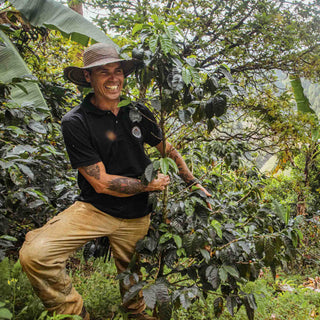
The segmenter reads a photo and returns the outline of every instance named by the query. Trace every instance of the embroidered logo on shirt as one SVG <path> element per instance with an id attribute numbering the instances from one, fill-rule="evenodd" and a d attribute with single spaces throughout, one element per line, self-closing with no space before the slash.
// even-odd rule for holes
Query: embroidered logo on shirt
<path id="1" fill-rule="evenodd" d="M 140 128 L 138 126 L 134 126 L 132 129 L 132 131 L 131 131 L 133 136 L 139 139 L 143 136 L 142 135 Z"/>

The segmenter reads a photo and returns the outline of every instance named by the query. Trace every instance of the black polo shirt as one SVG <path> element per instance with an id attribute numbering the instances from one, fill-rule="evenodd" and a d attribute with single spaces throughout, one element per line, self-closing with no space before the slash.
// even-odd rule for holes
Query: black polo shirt
<path id="1" fill-rule="evenodd" d="M 97 108 L 89 101 L 93 94 L 89 94 L 80 105 L 71 110 L 62 118 L 62 131 L 70 161 L 73 168 L 92 165 L 101 161 L 105 164 L 106 173 L 135 178 L 141 177 L 146 167 L 151 161 L 146 155 L 144 149 L 144 143 L 154 146 L 160 143 L 162 139 L 161 131 L 157 125 L 154 116 L 147 107 L 139 104 L 134 107 L 130 105 L 120 108 L 117 117 L 110 111 L 104 111 Z M 77 200 L 88 202 L 105 213 L 121 218 L 136 218 L 144 216 L 149 213 L 147 192 L 128 197 L 117 197 L 105 194 L 98 194 L 82 175 L 78 171 L 78 182 L 81 192 Z"/>

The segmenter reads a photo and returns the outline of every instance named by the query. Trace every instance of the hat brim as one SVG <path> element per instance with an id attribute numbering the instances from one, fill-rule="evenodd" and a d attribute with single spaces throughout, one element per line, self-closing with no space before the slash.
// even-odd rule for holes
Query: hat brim
<path id="1" fill-rule="evenodd" d="M 125 78 L 126 77 L 132 73 L 135 69 L 138 64 L 138 60 L 136 59 L 125 60 L 123 59 L 107 59 L 99 61 L 85 67 L 80 67 L 70 66 L 65 68 L 64 71 L 64 77 L 68 80 L 79 86 L 84 87 L 91 87 L 90 83 L 86 81 L 85 76 L 83 71 L 86 70 L 96 67 L 105 65 L 113 63 L 120 62 L 124 73 Z"/>

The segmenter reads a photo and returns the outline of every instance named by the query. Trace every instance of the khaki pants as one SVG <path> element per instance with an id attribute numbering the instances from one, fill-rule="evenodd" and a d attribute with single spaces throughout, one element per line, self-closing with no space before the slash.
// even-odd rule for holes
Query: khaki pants
<path id="1" fill-rule="evenodd" d="M 40 298 L 48 310 L 60 314 L 80 315 L 83 305 L 82 298 L 72 285 L 71 280 L 66 272 L 66 260 L 76 249 L 93 239 L 108 235 L 118 273 L 123 272 L 128 266 L 134 252 L 137 241 L 145 236 L 148 230 L 150 222 L 150 216 L 134 219 L 124 219 L 116 218 L 104 213 L 88 203 L 78 201 L 67 209 L 56 216 L 40 228 L 27 233 L 25 241 L 20 251 L 20 262 L 30 281 L 36 293 Z M 139 313 L 144 310 L 145 304 L 140 293 L 140 296 L 124 305 L 129 313 Z M 127 289 L 121 281 L 120 288 L 122 296 Z"/>

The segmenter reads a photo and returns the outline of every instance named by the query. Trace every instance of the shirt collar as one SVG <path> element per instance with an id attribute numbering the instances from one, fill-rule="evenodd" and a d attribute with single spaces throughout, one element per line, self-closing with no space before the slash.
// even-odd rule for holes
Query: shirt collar
<path id="1" fill-rule="evenodd" d="M 86 96 L 81 104 L 81 108 L 88 112 L 93 113 L 97 115 L 101 115 L 102 116 L 107 114 L 111 114 L 113 112 L 106 110 L 101 110 L 91 103 L 91 97 L 92 97 L 94 93 L 92 92 Z M 125 107 L 124 107 L 121 107 L 119 111 L 120 114 Z M 120 100 L 122 100 L 121 97 Z"/>

